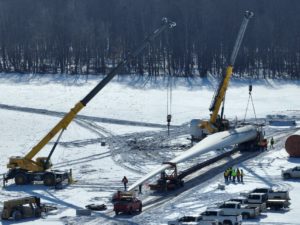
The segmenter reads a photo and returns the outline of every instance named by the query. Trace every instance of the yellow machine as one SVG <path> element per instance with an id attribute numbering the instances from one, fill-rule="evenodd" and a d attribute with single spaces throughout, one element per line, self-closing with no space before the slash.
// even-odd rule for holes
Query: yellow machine
<path id="1" fill-rule="evenodd" d="M 2 219 L 5 220 L 11 219 L 11 218 L 15 220 L 19 220 L 23 218 L 38 217 L 40 217 L 42 212 L 43 212 L 43 207 L 40 203 L 40 198 L 33 196 L 29 196 L 31 197 L 27 197 L 5 201 L 4 203 L 3 210 L 1 216 Z"/>
<path id="2" fill-rule="evenodd" d="M 224 105 L 224 101 L 226 93 L 227 88 L 233 71 L 233 67 L 241 44 L 249 21 L 252 16 L 253 18 L 253 12 L 245 11 L 244 18 L 242 23 L 231 55 L 229 64 L 215 93 L 210 107 L 209 109 L 211 112 L 209 121 L 191 120 L 191 132 L 192 140 L 200 140 L 206 136 L 206 135 L 225 130 L 229 129 L 229 121 L 223 118 Z M 219 110 L 223 102 L 223 107 L 220 116 L 219 114 Z"/>
<path id="3" fill-rule="evenodd" d="M 70 173 L 62 171 L 53 171 L 55 170 L 48 171 L 52 165 L 50 159 L 64 131 L 75 117 L 99 91 L 106 86 L 121 69 L 124 65 L 128 64 L 131 60 L 137 56 L 160 34 L 165 30 L 169 28 L 173 28 L 177 24 L 163 17 L 163 24 L 145 39 L 145 41 L 127 58 L 123 60 L 95 87 L 89 92 L 87 96 L 77 103 L 58 123 L 37 145 L 33 147 L 31 151 L 24 157 L 11 157 L 7 166 L 9 170 L 5 177 L 5 181 L 11 179 L 15 179 L 15 183 L 18 185 L 22 185 L 37 181 L 43 181 L 45 185 L 50 186 L 55 185 L 66 179 L 70 179 Z M 49 143 L 52 138 L 59 133 L 60 133 L 55 143 L 48 156 L 49 157 L 40 157 L 33 160 L 34 156 L 42 150 L 45 145 Z"/>

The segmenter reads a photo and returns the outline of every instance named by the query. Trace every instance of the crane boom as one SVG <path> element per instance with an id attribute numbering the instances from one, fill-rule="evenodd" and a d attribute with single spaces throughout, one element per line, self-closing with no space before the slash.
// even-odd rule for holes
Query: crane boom
<path id="1" fill-rule="evenodd" d="M 254 14 L 250 11 L 246 11 L 235 43 L 230 59 L 229 64 L 226 69 L 226 71 L 222 78 L 222 79 L 214 95 L 212 103 L 209 109 L 212 112 L 209 121 L 203 121 L 200 126 L 204 129 L 206 133 L 213 133 L 219 130 L 217 125 L 216 123 L 218 118 L 218 114 L 222 103 L 226 94 L 226 91 L 233 71 L 233 67 L 239 50 L 250 18 L 252 18 Z"/>
<path id="2" fill-rule="evenodd" d="M 162 25 L 147 37 L 141 45 L 135 51 L 122 61 L 98 84 L 80 101 L 54 126 L 46 136 L 26 154 L 24 158 L 20 157 L 11 157 L 8 165 L 7 163 L 7 167 L 12 169 L 16 168 L 20 168 L 29 171 L 42 171 L 50 167 L 49 166 L 41 165 L 46 162 L 49 162 L 49 158 L 42 157 L 44 162 L 38 161 L 34 161 L 32 160 L 35 155 L 40 152 L 43 147 L 57 134 L 61 131 L 67 128 L 68 126 L 76 116 L 88 103 L 96 95 L 112 80 L 117 73 L 119 73 L 123 66 L 130 62 L 134 58 L 140 54 L 155 38 L 168 28 L 172 28 L 176 26 L 176 23 L 171 21 L 164 17 L 162 20 L 163 21 Z"/>

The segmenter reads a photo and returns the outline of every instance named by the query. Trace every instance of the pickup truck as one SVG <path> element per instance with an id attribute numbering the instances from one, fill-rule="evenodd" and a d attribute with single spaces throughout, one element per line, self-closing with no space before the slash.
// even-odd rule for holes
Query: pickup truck
<path id="1" fill-rule="evenodd" d="M 263 193 L 253 193 L 248 195 L 248 198 L 244 197 L 239 197 L 231 199 L 230 200 L 230 201 L 234 201 L 239 202 L 242 204 L 247 205 L 254 207 L 258 207 L 260 212 L 262 212 L 266 211 L 267 208 L 266 203 L 267 199 L 267 195 Z"/>
<path id="2" fill-rule="evenodd" d="M 218 207 L 223 210 L 225 216 L 226 215 L 242 215 L 242 217 L 243 219 L 254 218 L 258 217 L 260 214 L 259 208 L 247 205 L 243 205 L 239 202 L 231 201 L 227 201 Z"/>
<path id="3" fill-rule="evenodd" d="M 248 201 L 251 202 L 255 202 L 261 204 L 261 207 L 262 211 L 265 211 L 267 207 L 268 208 L 278 210 L 284 208 L 288 208 L 290 204 L 291 203 L 287 200 L 289 199 L 282 199 L 278 198 L 268 199 L 267 194 L 265 193 L 252 193 L 248 195 Z"/>
<path id="4" fill-rule="evenodd" d="M 142 202 L 133 195 L 135 194 L 128 192 L 118 192 L 117 195 L 118 196 L 114 198 L 114 210 L 116 215 L 117 215 L 121 212 L 126 213 L 133 214 L 134 211 L 138 211 L 141 212 L 142 210 Z"/>
<path id="5" fill-rule="evenodd" d="M 252 193 L 263 193 L 267 194 L 267 198 L 270 199 L 281 199 L 290 200 L 289 193 L 288 191 L 275 191 L 271 188 L 257 188 L 252 191 L 248 193 L 241 193 L 241 195 L 248 197 L 249 194 Z"/>
<path id="6" fill-rule="evenodd" d="M 285 179 L 296 178 L 300 178 L 300 166 L 296 166 L 296 167 L 284 170 L 282 170 L 282 177 Z"/>
<path id="7" fill-rule="evenodd" d="M 240 215 L 225 215 L 223 210 L 218 208 L 209 208 L 211 209 L 207 209 L 205 212 L 201 213 L 202 218 L 207 220 L 211 219 L 211 220 L 215 219 L 219 221 L 219 224 L 224 225 L 241 225 L 242 223 L 242 216 Z"/>
<path id="8" fill-rule="evenodd" d="M 201 216 L 185 216 L 173 221 L 168 221 L 168 225 L 218 225 L 218 220 L 214 219 L 203 219 L 203 217 Z"/>

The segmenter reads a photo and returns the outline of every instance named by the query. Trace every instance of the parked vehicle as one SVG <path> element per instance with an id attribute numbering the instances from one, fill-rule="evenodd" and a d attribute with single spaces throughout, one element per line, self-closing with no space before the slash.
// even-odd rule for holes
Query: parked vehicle
<path id="1" fill-rule="evenodd" d="M 133 214 L 133 212 L 137 211 L 141 212 L 142 210 L 142 202 L 138 199 L 130 192 L 118 192 L 118 196 L 114 199 L 114 210 L 116 215 L 117 215 L 121 212 L 126 213 Z"/>
<path id="2" fill-rule="evenodd" d="M 265 211 L 268 208 L 278 210 L 284 208 L 288 208 L 290 204 L 289 199 L 282 199 L 278 198 L 278 194 L 277 196 L 276 194 L 277 198 L 269 199 L 267 193 L 252 193 L 248 195 L 248 202 L 253 202 L 261 205 L 261 211 Z M 283 195 L 283 196 L 280 197 L 288 197 Z M 271 197 L 273 197 L 272 194 Z"/>
<path id="3" fill-rule="evenodd" d="M 218 207 L 223 210 L 225 216 L 226 215 L 242 215 L 243 219 L 254 218 L 258 217 L 260 214 L 259 208 L 247 205 L 243 205 L 239 202 L 231 201 L 227 201 L 225 202 Z"/>
<path id="4" fill-rule="evenodd" d="M 258 207 L 260 212 L 262 212 L 266 211 L 267 207 L 266 208 L 267 195 L 264 193 L 250 193 L 247 198 L 245 197 L 239 197 L 231 199 L 231 201 L 236 201 L 242 203 L 240 204 L 245 204 L 251 206 Z"/>
<path id="5" fill-rule="evenodd" d="M 263 193 L 267 194 L 267 198 L 270 199 L 281 199 L 290 200 L 289 193 L 288 191 L 276 191 L 271 188 L 257 188 L 252 191 L 247 193 L 241 193 L 241 195 L 248 197 L 249 194 L 252 193 Z"/>
<path id="6" fill-rule="evenodd" d="M 18 220 L 26 218 L 32 218 L 36 217 L 37 218 L 41 217 L 41 214 L 49 212 L 49 211 L 57 209 L 56 207 L 44 204 L 41 204 L 40 199 L 39 197 L 33 196 L 28 196 L 30 197 L 26 197 L 4 201 L 3 206 L 3 210 L 1 215 L 1 219 L 3 220 L 7 220 L 11 219 Z"/>
<path id="7" fill-rule="evenodd" d="M 296 167 L 284 170 L 282 170 L 282 177 L 285 179 L 296 178 L 300 178 L 300 166 L 296 166 Z"/>
<path id="8" fill-rule="evenodd" d="M 178 219 L 179 220 L 172 221 L 168 221 L 168 225 L 218 225 L 218 220 L 214 219 L 203 219 L 203 217 L 201 216 L 185 216 Z"/>
<path id="9" fill-rule="evenodd" d="M 285 208 L 289 208 L 290 202 L 288 200 L 284 199 L 268 199 L 266 203 L 267 207 L 268 208 L 272 209 L 277 210 Z"/>
<path id="10" fill-rule="evenodd" d="M 201 215 L 203 218 L 204 219 L 214 219 L 218 220 L 220 225 L 241 225 L 242 223 L 242 216 L 240 215 L 225 215 L 223 210 L 218 208 L 209 208 L 211 209 L 207 209 L 205 212 L 201 213 Z"/>

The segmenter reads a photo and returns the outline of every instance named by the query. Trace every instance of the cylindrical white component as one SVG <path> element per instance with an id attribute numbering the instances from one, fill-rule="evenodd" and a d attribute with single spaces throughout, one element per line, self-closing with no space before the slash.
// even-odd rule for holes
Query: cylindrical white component
<path id="1" fill-rule="evenodd" d="M 251 125 L 246 126 L 227 131 L 219 132 L 208 136 L 188 150 L 183 153 L 170 161 L 170 162 L 175 163 L 179 163 L 204 153 L 208 152 L 212 150 L 220 149 L 231 145 L 238 144 L 252 140 L 257 137 L 257 132 L 256 127 Z M 147 174 L 129 187 L 129 191 L 144 183 L 147 180 L 153 177 L 171 166 L 167 164 L 163 164 L 153 171 Z"/>
<path id="2" fill-rule="evenodd" d="M 203 131 L 200 127 L 200 125 L 202 121 L 203 120 L 197 119 L 193 119 L 192 121 L 191 119 L 190 126 L 190 133 L 192 137 L 192 138 L 197 139 L 201 139 L 203 135 Z"/>

